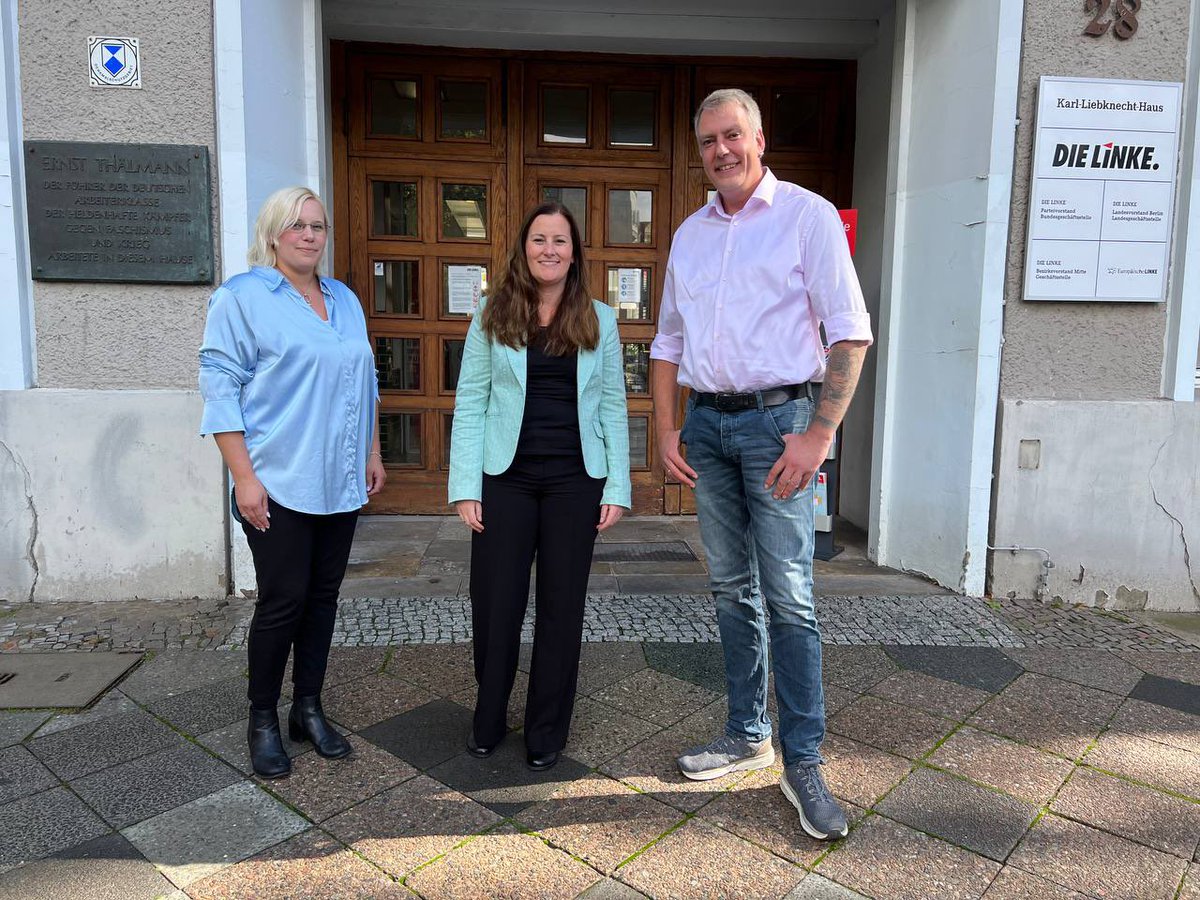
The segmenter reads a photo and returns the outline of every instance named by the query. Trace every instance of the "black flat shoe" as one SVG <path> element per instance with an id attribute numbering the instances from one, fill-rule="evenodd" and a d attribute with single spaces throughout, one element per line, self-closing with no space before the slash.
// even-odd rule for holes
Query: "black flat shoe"
<path id="1" fill-rule="evenodd" d="M 254 773 L 263 779 L 276 779 L 286 777 L 291 772 L 291 762 L 283 748 L 278 716 L 275 709 L 259 710 L 251 708 L 249 716 L 248 731 L 249 753 Z"/>
<path id="2" fill-rule="evenodd" d="M 296 742 L 311 741 L 317 753 L 324 758 L 336 759 L 347 756 L 351 751 L 351 745 L 343 736 L 330 726 L 325 718 L 319 696 L 294 698 L 288 718 L 289 737 Z"/>
<path id="3" fill-rule="evenodd" d="M 527 751 L 526 760 L 528 768 L 535 771 L 544 771 L 550 769 L 558 762 L 559 756 L 559 752 L 553 751 L 542 753 L 536 753 L 532 751 Z"/>
<path id="4" fill-rule="evenodd" d="M 477 758 L 487 758 L 494 752 L 498 744 L 494 744 L 489 746 L 482 746 L 476 743 L 473 731 L 468 737 L 466 746 L 469 754 Z"/>

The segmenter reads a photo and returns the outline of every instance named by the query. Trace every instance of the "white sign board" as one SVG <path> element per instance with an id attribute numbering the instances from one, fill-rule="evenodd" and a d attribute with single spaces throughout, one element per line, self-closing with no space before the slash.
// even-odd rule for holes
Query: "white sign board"
<path id="1" fill-rule="evenodd" d="M 449 265 L 448 270 L 447 313 L 473 315 L 477 308 L 484 288 L 483 269 L 482 265 Z"/>
<path id="2" fill-rule="evenodd" d="M 1040 79 L 1026 250 L 1024 299 L 1032 301 L 1131 301 L 1156 302 L 1164 300 L 1176 176 L 1182 84 L 1165 82 L 1127 81 L 1044 76 Z"/>
<path id="3" fill-rule="evenodd" d="M 88 40 L 88 66 L 90 86 L 95 87 L 141 88 L 140 54 L 138 38 L 90 36 Z"/>

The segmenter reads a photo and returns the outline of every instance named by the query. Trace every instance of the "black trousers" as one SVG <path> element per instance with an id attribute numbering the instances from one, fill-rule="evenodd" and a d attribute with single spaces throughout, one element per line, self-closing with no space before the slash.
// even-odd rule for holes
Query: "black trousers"
<path id="1" fill-rule="evenodd" d="M 474 661 L 478 690 L 473 726 L 476 741 L 483 746 L 495 744 L 505 735 L 507 706 L 518 663 L 521 630 L 527 604 L 531 565 L 537 557 L 535 636 L 524 727 L 526 749 L 536 753 L 560 751 L 565 745 L 572 715 L 578 671 L 586 591 L 605 480 L 588 477 L 581 456 L 518 456 L 506 473 L 483 477 L 482 503 L 484 532 L 473 534 L 470 585 L 474 642 Z"/>
<path id="2" fill-rule="evenodd" d="M 273 709 L 278 703 L 289 652 L 294 649 L 293 670 L 294 696 L 317 696 L 323 685 L 336 614 L 338 594 L 345 573 L 359 511 L 322 515 L 296 512 L 269 500 L 270 528 L 264 533 L 242 523 L 255 562 L 258 596 L 248 638 L 249 682 L 248 697 L 252 708 Z"/>

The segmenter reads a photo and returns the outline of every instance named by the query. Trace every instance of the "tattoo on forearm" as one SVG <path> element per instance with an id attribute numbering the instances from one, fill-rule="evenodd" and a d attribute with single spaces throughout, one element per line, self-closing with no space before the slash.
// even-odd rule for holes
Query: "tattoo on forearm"
<path id="1" fill-rule="evenodd" d="M 831 348 L 828 356 L 825 380 L 821 390 L 820 401 L 814 415 L 814 422 L 835 430 L 841 422 L 852 400 L 860 375 L 867 347 L 838 343 Z"/>

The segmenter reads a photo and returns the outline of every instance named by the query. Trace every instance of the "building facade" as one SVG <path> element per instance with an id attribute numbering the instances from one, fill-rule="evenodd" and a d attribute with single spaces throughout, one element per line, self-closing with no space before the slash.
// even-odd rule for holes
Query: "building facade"
<path id="1" fill-rule="evenodd" d="M 675 514 L 692 509 L 686 488 L 665 481 L 653 455 L 648 355 L 672 230 L 709 195 L 690 132 L 690 112 L 710 89 L 734 85 L 754 92 L 763 108 L 772 170 L 859 212 L 855 260 L 878 333 L 840 447 L 839 514 L 867 531 L 870 556 L 881 564 L 922 573 L 958 593 L 1028 596 L 1116 608 L 1200 609 L 1200 579 L 1188 547 L 1199 540 L 1200 415 L 1195 404 L 1200 281 L 1190 243 L 1200 244 L 1200 202 L 1196 169 L 1197 9 L 1185 0 L 1108 4 L 1102 16 L 1071 0 L 979 4 L 940 0 L 847 0 L 832 18 L 826 3 L 755 0 L 734 14 L 711 0 L 645 7 L 630 0 L 431 4 L 385 0 L 197 0 L 162 13 L 151 4 L 21 0 L 4 4 L 0 175 L 0 597 L 10 601 L 218 596 L 254 585 L 243 540 L 229 528 L 224 471 L 214 445 L 197 437 L 196 355 L 212 283 L 242 270 L 255 211 L 275 187 L 305 182 L 328 199 L 334 225 L 330 268 L 362 297 L 379 366 L 389 487 L 373 511 L 442 513 L 453 391 L 472 298 L 501 263 L 525 208 L 545 196 L 563 200 L 580 214 L 595 295 L 618 307 L 629 398 L 636 514 Z M 1182 84 L 1162 300 L 1026 301 L 1024 286 L 1039 82 L 1045 76 Z M 209 177 L 187 183 L 207 193 L 213 268 L 170 283 L 62 277 L 39 268 L 54 216 L 39 190 L 79 184 L 50 177 L 44 155 L 59 142 L 176 147 L 208 160 Z M 107 86 L 135 63 L 140 87 Z"/>

